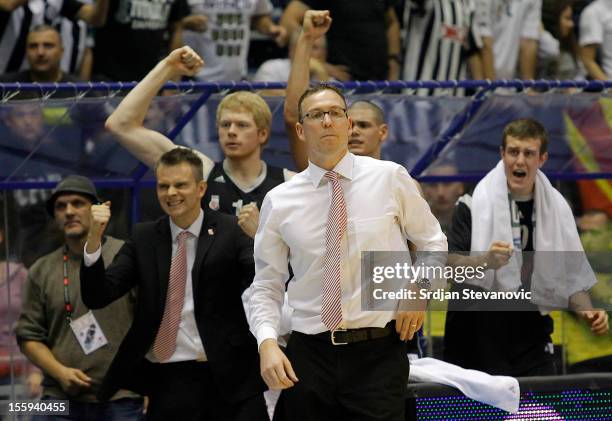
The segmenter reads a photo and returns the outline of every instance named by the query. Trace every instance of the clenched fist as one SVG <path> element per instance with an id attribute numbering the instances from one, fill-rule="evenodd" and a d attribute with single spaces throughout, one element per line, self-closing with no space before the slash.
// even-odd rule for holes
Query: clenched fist
<path id="1" fill-rule="evenodd" d="M 245 234 L 247 234 L 250 238 L 254 238 L 258 228 L 259 220 L 259 211 L 256 203 L 252 202 L 242 207 L 238 216 L 238 224 L 241 228 Z"/>
<path id="2" fill-rule="evenodd" d="M 205 63 L 202 59 L 194 50 L 187 46 L 182 47 L 174 50 L 162 61 L 169 69 L 171 78 L 183 76 L 195 76 Z"/>
<path id="3" fill-rule="evenodd" d="M 88 235 L 86 251 L 89 253 L 93 253 L 100 247 L 102 238 L 111 216 L 111 212 L 110 208 L 111 202 L 109 201 L 99 205 L 92 205 L 90 212 L 90 227 Z"/>
<path id="4" fill-rule="evenodd" d="M 307 10 L 304 16 L 303 23 L 303 35 L 314 41 L 325 34 L 329 29 L 332 23 L 332 19 L 328 10 L 319 11 L 317 10 Z"/>

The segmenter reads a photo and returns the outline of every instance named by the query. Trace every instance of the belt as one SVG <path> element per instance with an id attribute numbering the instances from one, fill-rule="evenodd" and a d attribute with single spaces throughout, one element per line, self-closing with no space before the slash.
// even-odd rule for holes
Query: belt
<path id="1" fill-rule="evenodd" d="M 334 345 L 344 345 L 371 340 L 376 339 L 383 338 L 388 336 L 395 332 L 395 328 L 394 323 L 390 323 L 381 328 L 375 327 L 370 327 L 354 329 L 342 329 L 340 328 L 333 331 L 327 331 L 314 335 L 312 335 L 330 342 Z"/>

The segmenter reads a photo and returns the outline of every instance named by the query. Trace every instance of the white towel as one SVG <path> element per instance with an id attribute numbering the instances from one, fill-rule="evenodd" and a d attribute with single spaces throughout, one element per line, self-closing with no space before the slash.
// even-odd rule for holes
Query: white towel
<path id="1" fill-rule="evenodd" d="M 433 358 L 423 358 L 411 362 L 409 380 L 420 382 L 433 382 L 455 387 L 468 397 L 474 400 L 485 403 L 511 413 L 518 413 L 520 397 L 520 387 L 517 378 L 505 376 L 493 376 L 481 371 L 467 369 Z"/>
<path id="2" fill-rule="evenodd" d="M 535 224 L 534 247 L 536 251 L 531 286 L 532 302 L 544 310 L 556 308 L 567 308 L 569 297 L 577 291 L 588 291 L 597 281 L 584 253 L 571 210 L 564 198 L 551 184 L 545 175 L 538 169 L 535 182 Z M 513 235 L 511 225 L 509 194 L 503 161 L 500 161 L 480 182 L 474 191 L 471 208 L 472 224 L 471 252 L 486 252 L 493 241 L 504 241 L 514 245 L 515 252 L 507 265 L 495 271 L 486 271 L 483 279 L 471 279 L 467 282 L 489 290 L 510 291 L 516 290 L 521 286 L 520 271 L 522 262 L 520 250 Z"/>

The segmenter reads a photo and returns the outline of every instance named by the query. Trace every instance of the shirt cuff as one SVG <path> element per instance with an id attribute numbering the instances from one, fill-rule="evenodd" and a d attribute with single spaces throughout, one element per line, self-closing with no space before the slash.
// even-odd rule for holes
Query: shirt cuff
<path id="1" fill-rule="evenodd" d="M 264 341 L 271 338 L 277 341 L 278 335 L 275 329 L 271 327 L 265 326 L 263 326 L 258 329 L 256 337 L 257 337 L 257 343 L 258 349 Z"/>
<path id="2" fill-rule="evenodd" d="M 99 248 L 94 252 L 90 254 L 88 253 L 87 252 L 87 242 L 84 247 L 84 251 L 83 253 L 84 259 L 84 263 L 86 267 L 90 267 L 91 266 L 97 262 L 101 255 L 101 247 L 97 247 Z"/>

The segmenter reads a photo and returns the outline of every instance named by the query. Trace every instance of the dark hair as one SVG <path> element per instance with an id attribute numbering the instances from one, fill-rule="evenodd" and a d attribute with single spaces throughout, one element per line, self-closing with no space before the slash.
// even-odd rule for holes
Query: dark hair
<path id="1" fill-rule="evenodd" d="M 191 165 L 194 174 L 195 180 L 198 183 L 203 180 L 203 166 L 201 158 L 191 149 L 182 147 L 178 147 L 164 153 L 157 162 L 155 168 L 155 173 L 160 165 L 169 166 L 173 166 L 185 163 Z"/>
<path id="2" fill-rule="evenodd" d="M 349 110 L 355 108 L 360 107 L 364 107 L 369 109 L 373 111 L 375 115 L 378 124 L 382 124 L 385 123 L 385 115 L 383 110 L 380 106 L 373 102 L 369 100 L 358 100 L 349 105 Z"/>
<path id="3" fill-rule="evenodd" d="M 334 92 L 342 99 L 344 103 L 346 109 L 346 100 L 344 96 L 340 90 L 334 86 L 329 84 L 321 83 L 309 88 L 303 93 L 299 99 L 298 104 L 298 109 L 299 121 L 303 123 L 302 108 L 302 104 L 304 100 L 310 96 L 315 94 L 326 90 L 330 90 Z"/>
<path id="4" fill-rule="evenodd" d="M 576 60 L 578 53 L 578 46 L 575 33 L 573 30 L 567 37 L 561 38 L 560 27 L 560 17 L 562 13 L 568 6 L 573 8 L 574 0 L 542 0 L 541 19 L 544 29 L 560 42 L 560 49 L 571 54 L 574 59 Z"/>
<path id="5" fill-rule="evenodd" d="M 29 33 L 34 33 L 39 32 L 50 31 L 54 32 L 58 35 L 60 46 L 63 46 L 63 41 L 59 32 L 56 28 L 50 25 L 46 24 L 39 24 L 32 27 L 29 31 Z"/>
<path id="6" fill-rule="evenodd" d="M 502 149 L 505 150 L 506 146 L 506 140 L 508 136 L 521 140 L 532 139 L 538 139 L 541 141 L 540 150 L 540 154 L 543 154 L 547 152 L 548 140 L 548 135 L 544 127 L 535 119 L 527 118 L 515 120 L 506 125 L 503 132 Z"/>

